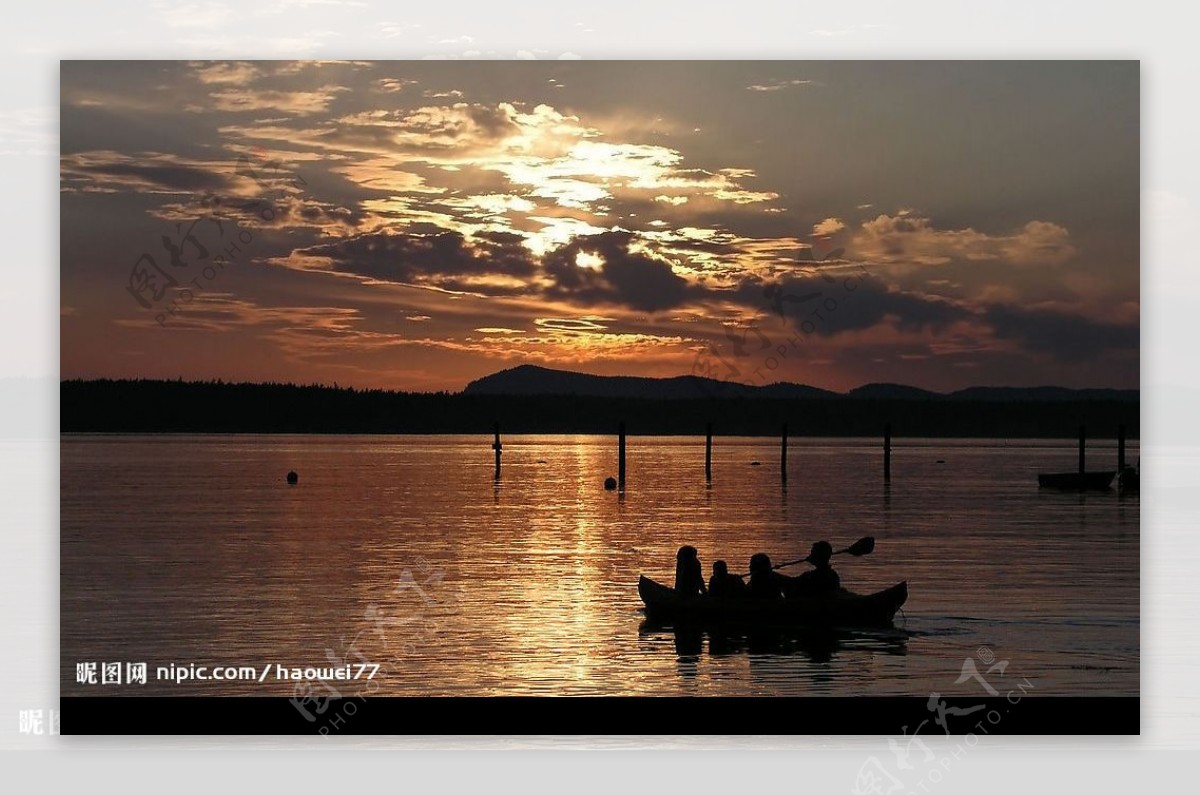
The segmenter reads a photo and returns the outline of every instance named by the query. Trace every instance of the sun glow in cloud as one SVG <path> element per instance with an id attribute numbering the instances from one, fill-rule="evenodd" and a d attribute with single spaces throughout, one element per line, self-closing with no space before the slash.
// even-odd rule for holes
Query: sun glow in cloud
<path id="1" fill-rule="evenodd" d="M 598 270 L 604 265 L 604 261 L 601 257 L 589 252 L 580 250 L 575 257 L 575 263 L 578 267 Z"/>

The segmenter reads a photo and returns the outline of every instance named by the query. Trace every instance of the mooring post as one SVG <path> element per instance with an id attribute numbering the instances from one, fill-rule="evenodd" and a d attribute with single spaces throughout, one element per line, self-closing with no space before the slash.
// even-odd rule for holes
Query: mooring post
<path id="1" fill-rule="evenodd" d="M 1079 428 L 1078 451 L 1078 471 L 1081 476 L 1085 473 L 1085 455 L 1086 433 L 1086 427 L 1080 424 Z"/>
<path id="2" fill-rule="evenodd" d="M 711 483 L 712 477 L 712 448 L 713 426 L 711 422 L 707 424 L 706 433 L 705 458 L 705 472 L 706 482 Z"/>
<path id="3" fill-rule="evenodd" d="M 618 489 L 624 492 L 626 481 L 626 429 L 625 422 L 619 422 L 619 454 L 618 477 Z"/>
<path id="4" fill-rule="evenodd" d="M 788 441 L 788 426 L 786 422 L 782 425 L 781 440 L 781 457 L 780 464 L 781 482 L 786 484 L 787 480 L 787 463 Z"/>
<path id="5" fill-rule="evenodd" d="M 1118 459 L 1117 464 L 1118 476 L 1124 472 L 1126 464 L 1126 428 L 1124 424 L 1118 425 Z"/>
<path id="6" fill-rule="evenodd" d="M 891 475 L 892 429 L 890 423 L 886 423 L 884 430 L 884 477 L 885 483 L 890 483 Z"/>
<path id="7" fill-rule="evenodd" d="M 502 446 L 500 436 L 499 424 L 497 421 L 494 425 L 494 442 L 492 447 L 494 451 L 495 463 L 494 478 L 499 479 L 501 471 L 501 458 Z"/>

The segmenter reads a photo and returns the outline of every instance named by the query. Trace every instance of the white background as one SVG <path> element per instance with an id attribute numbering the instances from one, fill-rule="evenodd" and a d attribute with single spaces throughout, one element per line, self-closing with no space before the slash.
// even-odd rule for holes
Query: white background
<path id="1" fill-rule="evenodd" d="M 1200 227 L 1200 177 L 1196 14 L 1179 3 L 1011 2 L 986 5 L 944 2 L 739 2 L 708 11 L 694 2 L 566 2 L 401 4 L 368 0 L 289 0 L 96 3 L 7 4 L 0 31 L 4 83 L 0 91 L 0 217 L 5 220 L 0 262 L 0 632 L 0 748 L 25 752 L 5 766 L 0 791 L 59 791 L 63 779 L 84 792 L 102 781 L 137 791 L 388 789 L 582 791 L 693 789 L 714 793 L 769 788 L 851 793 L 859 769 L 873 756 L 891 760 L 884 738 L 481 738 L 244 739 L 35 737 L 18 733 L 20 709 L 57 709 L 58 633 L 58 60 L 86 58 L 663 58 L 785 59 L 910 58 L 1122 58 L 1142 61 L 1143 146 L 1142 379 L 1143 398 L 1142 737 L 1132 738 L 986 738 L 964 753 L 935 746 L 951 763 L 940 780 L 905 779 L 908 792 L 994 792 L 1191 787 L 1185 756 L 1158 752 L 1200 746 L 1199 644 L 1192 620 L 1197 606 L 1200 556 L 1200 426 L 1192 409 L 1200 403 L 1200 350 L 1195 341 L 1200 279 L 1192 238 Z M 300 748 L 302 754 L 272 755 L 240 753 L 241 749 Z M 657 715 L 630 715 L 630 724 L 652 732 Z M 409 749 L 401 756 L 363 753 L 376 748 Z M 396 732 L 421 733 L 420 715 Z M 513 730 L 553 732 L 553 727 L 524 727 L 514 715 Z M 480 749 L 527 749 L 501 754 Z"/>

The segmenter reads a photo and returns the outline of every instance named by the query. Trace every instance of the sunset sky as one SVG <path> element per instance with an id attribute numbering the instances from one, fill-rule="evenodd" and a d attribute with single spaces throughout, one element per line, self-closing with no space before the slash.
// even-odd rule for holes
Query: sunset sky
<path id="1" fill-rule="evenodd" d="M 841 390 L 884 380 L 944 391 L 977 384 L 1137 387 L 1139 368 L 1139 72 L 1137 62 L 568 62 L 63 62 L 61 86 L 61 375 L 339 383 L 343 386 L 458 390 L 475 377 L 525 363 L 596 373 L 665 376 L 693 373 L 754 383 L 790 381 Z"/>

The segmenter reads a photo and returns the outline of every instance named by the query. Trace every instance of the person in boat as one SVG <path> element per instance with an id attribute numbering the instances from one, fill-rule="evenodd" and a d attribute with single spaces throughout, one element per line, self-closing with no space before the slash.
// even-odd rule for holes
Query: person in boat
<path id="1" fill-rule="evenodd" d="M 675 581 L 675 591 L 687 597 L 706 594 L 706 588 L 702 572 L 702 566 L 695 547 L 687 545 L 680 548 L 677 553 L 677 561 Z"/>
<path id="2" fill-rule="evenodd" d="M 812 545 L 809 556 L 804 560 L 812 565 L 813 569 L 794 578 L 789 578 L 788 586 L 785 590 L 788 596 L 813 597 L 825 596 L 837 591 L 840 587 L 840 577 L 830 564 L 833 553 L 833 546 L 827 541 L 818 541 Z"/>
<path id="3" fill-rule="evenodd" d="M 758 599 L 776 599 L 781 598 L 783 589 L 783 577 L 774 571 L 769 555 L 760 552 L 755 554 L 751 557 L 749 565 L 750 573 L 750 580 L 747 590 L 747 596 Z"/>
<path id="4" fill-rule="evenodd" d="M 729 573 L 727 563 L 723 560 L 718 560 L 713 563 L 713 572 L 708 585 L 708 591 L 711 596 L 718 597 L 737 597 L 745 594 L 746 586 L 741 576 Z"/>

